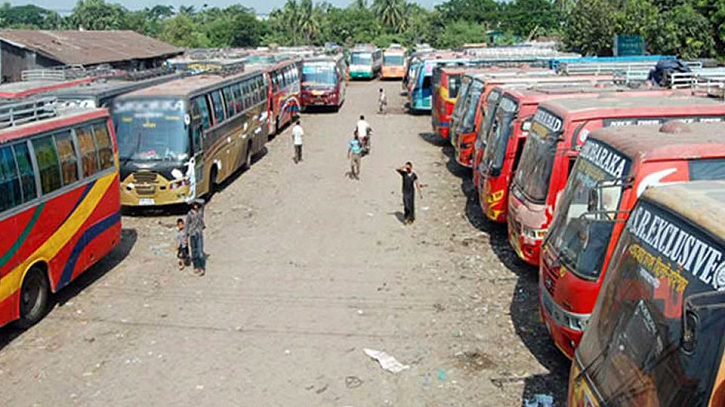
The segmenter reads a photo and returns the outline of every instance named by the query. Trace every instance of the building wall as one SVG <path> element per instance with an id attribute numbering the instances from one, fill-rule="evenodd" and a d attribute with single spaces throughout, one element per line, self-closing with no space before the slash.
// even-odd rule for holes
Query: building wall
<path id="1" fill-rule="evenodd" d="M 0 41 L 0 77 L 3 83 L 20 81 L 22 71 L 30 69 L 50 68 L 61 65 L 59 62 L 45 57 L 27 49 L 17 47 L 4 41 Z"/>

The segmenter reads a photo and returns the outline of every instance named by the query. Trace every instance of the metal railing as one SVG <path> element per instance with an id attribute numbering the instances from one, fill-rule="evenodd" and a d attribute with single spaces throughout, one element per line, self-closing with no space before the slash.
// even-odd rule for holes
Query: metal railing
<path id="1" fill-rule="evenodd" d="M 48 81 L 61 82 L 66 80 L 66 76 L 64 71 L 60 70 L 52 69 L 32 69 L 30 70 L 25 70 L 21 72 L 21 81 L 25 82 L 30 81 Z"/>
<path id="2" fill-rule="evenodd" d="M 20 125 L 25 123 L 42 120 L 57 116 L 57 98 L 53 97 L 44 97 L 25 101 L 0 104 L 0 128 L 6 128 Z"/>

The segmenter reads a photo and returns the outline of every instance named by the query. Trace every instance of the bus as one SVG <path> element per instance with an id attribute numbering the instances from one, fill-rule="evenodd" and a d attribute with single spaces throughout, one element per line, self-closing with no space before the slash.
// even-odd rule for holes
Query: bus
<path id="1" fill-rule="evenodd" d="M 349 71 L 351 79 L 374 79 L 380 74 L 383 62 L 383 54 L 381 50 L 372 46 L 357 46 L 350 51 L 350 62 Z"/>
<path id="2" fill-rule="evenodd" d="M 677 407 L 717 407 L 725 405 L 725 264 L 722 257 L 725 252 L 724 203 L 725 183 L 721 181 L 699 181 L 649 188 L 641 197 L 632 211 L 615 249 L 590 321 L 572 364 L 569 381 L 568 406 Z"/>
<path id="3" fill-rule="evenodd" d="M 406 68 L 406 60 L 407 50 L 403 47 L 397 44 L 393 44 L 383 51 L 383 61 L 381 71 L 381 79 L 402 79 L 405 74 Z"/>
<path id="4" fill-rule="evenodd" d="M 333 107 L 338 111 L 345 99 L 347 82 L 346 82 L 347 67 L 343 54 L 333 56 L 321 56 L 304 59 L 302 66 L 301 93 L 301 101 L 303 109 L 307 109 L 311 107 Z"/>
<path id="5" fill-rule="evenodd" d="M 487 134 L 502 90 L 495 88 L 508 87 L 527 87 L 536 84 L 589 84 L 604 81 L 611 81 L 611 76 L 587 76 L 565 77 L 556 75 L 550 70 L 510 69 L 506 70 L 495 70 L 484 73 L 473 73 L 465 75 L 463 81 L 472 81 L 472 85 L 468 87 L 465 93 L 461 93 L 451 118 L 450 141 L 455 150 L 455 158 L 459 165 L 469 168 L 473 166 L 474 158 L 483 152 L 482 138 L 477 137 L 480 129 L 483 134 Z M 465 78 L 470 75 L 470 79 Z"/>
<path id="6" fill-rule="evenodd" d="M 548 234 L 543 242 L 539 293 L 542 316 L 557 347 L 571 359 L 579 342 L 594 305 L 612 253 L 636 200 L 649 186 L 675 182 L 725 179 L 725 124 L 686 124 L 678 122 L 669 122 L 662 126 L 608 128 L 595 131 L 585 142 L 562 195 Z"/>
<path id="7" fill-rule="evenodd" d="M 573 84 L 566 86 L 555 84 L 550 88 L 546 82 L 531 88 L 508 88 L 502 90 L 503 94 L 500 104 L 493 116 L 493 121 L 486 135 L 480 128 L 477 141 L 484 140 L 480 149 L 477 145 L 477 151 L 483 150 L 482 154 L 475 154 L 473 163 L 475 183 L 479 197 L 479 203 L 483 212 L 489 220 L 499 223 L 506 223 L 509 187 L 512 177 L 517 169 L 521 155 L 531 124 L 531 120 L 540 103 L 545 101 L 572 98 L 597 97 L 602 94 L 612 97 L 627 97 L 639 94 L 668 96 L 674 93 L 670 90 L 636 89 L 608 84 L 599 84 L 593 87 L 589 85 Z"/>
<path id="8" fill-rule="evenodd" d="M 461 86 L 461 79 L 467 69 L 460 67 L 435 67 L 433 73 L 433 88 L 432 95 L 433 101 L 432 116 L 432 126 L 435 135 L 444 139 L 449 139 L 450 118 L 454 108 Z"/>
<path id="9" fill-rule="evenodd" d="M 409 89 L 408 97 L 410 105 L 410 110 L 412 113 L 425 112 L 430 112 L 432 109 L 432 78 L 433 68 L 438 67 L 460 65 L 465 65 L 469 59 L 449 58 L 438 58 L 436 59 L 425 59 L 419 64 L 410 84 Z"/>
<path id="10" fill-rule="evenodd" d="M 72 87 L 51 91 L 46 94 L 57 98 L 59 108 L 78 108 L 76 107 L 88 108 L 103 107 L 110 108 L 112 102 L 117 96 L 137 90 L 171 81 L 183 77 L 182 73 L 168 72 L 167 73 L 147 78 L 134 79 L 133 77 L 96 81 Z"/>
<path id="11" fill-rule="evenodd" d="M 301 85 L 300 70 L 298 64 L 301 65 L 301 60 L 295 59 L 286 59 L 273 64 L 248 64 L 245 69 L 258 69 L 264 72 L 266 87 L 268 91 L 266 112 L 264 113 L 268 126 L 267 131 L 268 135 L 277 135 L 283 128 L 291 123 L 298 115 L 301 108 Z"/>
<path id="12" fill-rule="evenodd" d="M 117 147 L 109 114 L 106 109 L 56 110 L 54 98 L 39 98 L 0 106 L 2 120 L 0 134 L 0 229 L 6 237 L 0 241 L 0 326 L 16 320 L 20 327 L 28 327 L 39 321 L 46 313 L 50 293 L 62 289 L 112 250 L 121 241 L 121 225 Z"/>
<path id="13" fill-rule="evenodd" d="M 610 97 L 566 99 L 542 103 L 536 111 L 527 140 L 524 146 L 518 170 L 511 184 L 507 217 L 509 241 L 519 257 L 526 262 L 538 267 L 540 262 L 540 249 L 557 205 L 559 194 L 563 190 L 580 149 L 590 132 L 598 128 L 629 125 L 656 125 L 673 120 L 683 120 L 703 122 L 720 121 L 725 117 L 725 104 L 717 100 L 699 97 L 638 97 L 614 98 Z"/>
<path id="14" fill-rule="evenodd" d="M 261 151 L 268 138 L 267 111 L 269 91 L 264 71 L 251 70 L 233 75 L 205 74 L 185 78 L 119 96 L 113 103 L 112 114 L 119 146 L 121 185 L 121 204 L 127 207 L 163 206 L 188 202 L 205 195 L 211 195 L 217 186 L 240 168 L 249 168 L 255 155 Z"/>

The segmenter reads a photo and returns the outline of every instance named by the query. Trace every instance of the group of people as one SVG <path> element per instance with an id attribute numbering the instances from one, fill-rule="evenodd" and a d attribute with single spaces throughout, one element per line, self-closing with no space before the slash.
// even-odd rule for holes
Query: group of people
<path id="1" fill-rule="evenodd" d="M 206 269 L 206 255 L 204 251 L 203 231 L 205 230 L 203 200 L 195 200 L 190 203 L 191 208 L 185 219 L 177 219 L 176 249 L 179 269 L 183 269 L 193 264 L 195 276 L 204 276 Z M 347 154 L 351 166 L 350 173 L 351 178 L 360 180 L 361 161 L 363 156 L 370 153 L 370 138 L 372 134 L 372 128 L 365 119 L 364 115 L 360 115 L 353 132 L 353 136 L 349 143 Z M 408 224 L 413 223 L 415 219 L 415 196 L 416 190 L 422 195 L 421 188 L 426 185 L 418 183 L 418 176 L 413 170 L 412 162 L 407 162 L 396 170 L 402 177 L 402 186 L 404 210 L 403 223 Z M 303 160 L 302 153 L 304 131 L 298 118 L 292 129 L 292 140 L 294 148 L 294 159 L 295 165 Z M 384 114 L 387 100 L 384 90 L 380 88 L 378 102 L 378 113 Z"/>

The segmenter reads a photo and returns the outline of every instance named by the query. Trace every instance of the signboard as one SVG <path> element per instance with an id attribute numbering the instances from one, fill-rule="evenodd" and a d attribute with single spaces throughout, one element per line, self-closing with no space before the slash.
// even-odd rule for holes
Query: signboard
<path id="1" fill-rule="evenodd" d="M 614 37 L 613 52 L 614 56 L 639 56 L 644 55 L 645 47 L 645 43 L 642 36 L 628 35 L 618 35 Z"/>

